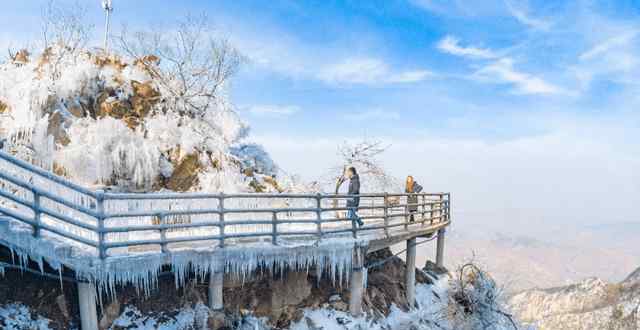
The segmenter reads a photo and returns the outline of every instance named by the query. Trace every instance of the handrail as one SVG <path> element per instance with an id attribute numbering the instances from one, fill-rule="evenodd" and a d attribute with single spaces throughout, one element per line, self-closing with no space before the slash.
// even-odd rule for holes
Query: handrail
<path id="1" fill-rule="evenodd" d="M 278 245 L 282 237 L 301 237 L 311 240 L 321 241 L 328 235 L 350 234 L 357 239 L 361 233 L 380 230 L 389 238 L 392 230 L 403 226 L 405 230 L 422 229 L 431 226 L 447 226 L 450 221 L 450 193 L 369 193 L 361 195 L 309 193 L 302 194 L 224 193 L 108 193 L 87 189 L 0 151 L 0 165 L 5 161 L 18 168 L 62 186 L 91 199 L 90 205 L 81 205 L 72 198 L 68 199 L 46 190 L 36 183 L 28 182 L 9 173 L 0 173 L 0 214 L 31 226 L 35 237 L 46 231 L 94 248 L 102 259 L 109 257 L 108 250 L 152 245 L 159 246 L 162 253 L 170 252 L 169 245 L 207 241 L 218 242 L 218 248 L 224 248 L 226 241 L 233 239 L 271 239 L 271 244 Z M 348 200 L 359 196 L 361 203 L 357 208 L 340 205 L 334 202 Z M 355 220 L 347 214 L 355 209 L 364 222 L 364 226 L 358 226 Z"/>
<path id="2" fill-rule="evenodd" d="M 22 160 L 12 156 L 5 152 L 0 151 L 0 159 L 4 160 L 18 167 L 25 169 L 42 177 L 49 180 L 61 185 L 65 186 L 80 193 L 95 197 L 95 192 L 81 186 L 73 183 L 67 180 L 48 171 L 44 170 Z"/>

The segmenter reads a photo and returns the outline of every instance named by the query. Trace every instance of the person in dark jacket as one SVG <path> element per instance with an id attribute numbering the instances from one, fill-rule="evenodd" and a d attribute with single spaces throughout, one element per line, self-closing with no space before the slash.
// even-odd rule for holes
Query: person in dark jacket
<path id="1" fill-rule="evenodd" d="M 415 221 L 414 215 L 418 209 L 418 195 L 414 195 L 420 193 L 424 188 L 416 182 L 412 176 L 408 176 L 406 182 L 405 193 L 412 194 L 407 197 L 407 209 L 410 214 L 410 223 Z"/>
<path id="2" fill-rule="evenodd" d="M 346 175 L 349 181 L 348 195 L 360 195 L 360 184 L 359 175 L 354 167 L 348 167 Z M 351 199 L 347 200 L 347 208 L 349 208 L 348 215 L 349 219 L 357 222 L 359 226 L 363 226 L 363 222 L 357 213 L 357 209 L 359 205 L 360 197 L 355 196 Z"/>

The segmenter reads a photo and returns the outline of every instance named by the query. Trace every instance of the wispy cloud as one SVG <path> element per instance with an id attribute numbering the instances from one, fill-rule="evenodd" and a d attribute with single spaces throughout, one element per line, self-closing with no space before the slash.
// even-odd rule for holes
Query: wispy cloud
<path id="1" fill-rule="evenodd" d="M 257 116 L 272 117 L 284 117 L 293 115 L 299 112 L 300 110 L 299 106 L 288 105 L 284 106 L 278 105 L 256 105 L 248 107 L 248 111 L 252 114 Z"/>
<path id="2" fill-rule="evenodd" d="M 504 11 L 502 4 L 498 1 L 474 0 L 409 0 L 413 5 L 422 9 L 435 13 L 443 15 L 452 16 L 476 17 L 483 16 L 492 16 L 500 13 Z"/>
<path id="3" fill-rule="evenodd" d="M 503 0 L 510 14 L 518 21 L 524 25 L 528 26 L 534 29 L 539 30 L 546 31 L 550 29 L 553 24 L 553 22 L 542 19 L 533 17 L 529 14 L 527 8 L 516 3 L 512 0 Z"/>
<path id="4" fill-rule="evenodd" d="M 518 94 L 568 94 L 564 89 L 554 85 L 537 76 L 516 70 L 512 59 L 508 58 L 502 58 L 483 67 L 474 73 L 472 77 L 477 80 L 492 83 L 505 83 L 514 85 L 514 92 Z"/>
<path id="5" fill-rule="evenodd" d="M 379 59 L 366 57 L 364 58 L 352 58 L 328 65 L 321 69 L 317 74 L 317 78 L 322 81 L 329 84 L 366 84 L 370 85 L 379 84 L 412 83 L 423 81 L 432 75 L 431 71 L 423 70 L 393 71 L 387 63 Z"/>
<path id="6" fill-rule="evenodd" d="M 623 34 L 615 36 L 604 41 L 596 45 L 587 51 L 583 53 L 579 56 L 580 60 L 589 60 L 597 56 L 619 47 L 625 47 L 636 38 L 639 34 L 639 30 L 634 30 Z"/>
<path id="7" fill-rule="evenodd" d="M 380 120 L 396 120 L 400 119 L 400 115 L 398 112 L 386 110 L 378 108 L 368 110 L 349 113 L 343 115 L 344 119 L 355 121 Z"/>
<path id="8" fill-rule="evenodd" d="M 491 49 L 474 47 L 472 46 L 461 46 L 459 39 L 451 35 L 447 35 L 437 43 L 437 48 L 442 51 L 453 55 L 472 58 L 486 59 L 490 59 L 498 57 Z"/>

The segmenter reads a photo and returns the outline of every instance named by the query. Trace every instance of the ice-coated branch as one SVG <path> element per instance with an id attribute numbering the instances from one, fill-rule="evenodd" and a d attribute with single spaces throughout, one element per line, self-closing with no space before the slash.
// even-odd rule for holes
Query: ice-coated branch
<path id="1" fill-rule="evenodd" d="M 240 54 L 226 39 L 214 37 L 215 33 L 210 26 L 206 15 L 194 16 L 190 15 L 178 22 L 176 29 L 169 31 L 140 31 L 129 34 L 125 28 L 118 39 L 121 48 L 125 54 L 131 57 L 148 71 L 173 98 L 172 102 L 182 111 L 192 116 L 200 116 L 215 107 L 220 98 L 221 88 L 237 71 L 241 60 Z"/>

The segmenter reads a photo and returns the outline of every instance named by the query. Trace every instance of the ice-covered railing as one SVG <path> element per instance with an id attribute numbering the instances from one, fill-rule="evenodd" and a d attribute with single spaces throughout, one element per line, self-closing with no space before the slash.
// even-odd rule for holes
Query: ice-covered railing
<path id="1" fill-rule="evenodd" d="M 51 235 L 91 249 L 100 257 L 156 252 L 161 253 L 203 247 L 223 248 L 228 245 L 267 241 L 274 245 L 295 241 L 319 242 L 325 238 L 344 236 L 360 238 L 373 234 L 390 237 L 394 231 L 416 229 L 449 221 L 449 193 L 390 194 L 361 194 L 358 214 L 365 224 L 359 227 L 349 216 L 346 201 L 356 196 L 337 194 L 214 194 L 192 193 L 152 193 L 130 194 L 92 191 L 69 182 L 64 179 L 0 151 L 0 215 L 11 218 L 31 227 L 34 236 Z"/>

